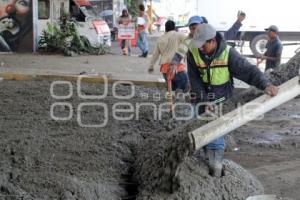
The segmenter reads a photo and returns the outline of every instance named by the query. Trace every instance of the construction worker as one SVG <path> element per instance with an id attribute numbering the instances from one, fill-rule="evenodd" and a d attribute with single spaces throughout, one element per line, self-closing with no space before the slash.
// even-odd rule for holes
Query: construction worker
<path id="1" fill-rule="evenodd" d="M 165 34 L 158 38 L 151 62 L 148 71 L 152 73 L 154 69 L 154 65 L 160 57 L 160 70 L 166 80 L 171 79 L 172 81 L 172 91 L 176 91 L 176 89 L 180 89 L 184 92 L 188 92 L 188 79 L 186 71 L 185 64 L 182 62 L 177 65 L 176 74 L 169 74 L 170 70 L 170 63 L 173 56 L 180 43 L 187 37 L 183 34 L 175 31 L 175 22 L 169 19 L 165 24 Z"/>
<path id="2" fill-rule="evenodd" d="M 195 97 L 195 103 L 204 106 L 199 106 L 199 114 L 203 113 L 207 110 L 212 110 L 213 108 L 210 104 L 219 104 L 224 102 L 232 96 L 233 88 L 233 77 L 239 79 L 264 91 L 271 96 L 277 96 L 278 88 L 272 84 L 256 66 L 251 64 L 234 49 L 227 45 L 221 34 L 215 31 L 217 30 L 209 24 L 202 24 L 194 33 L 191 43 L 192 48 L 189 51 L 187 55 L 188 75 L 191 87 L 191 93 L 193 93 Z M 225 145 L 223 136 L 204 147 L 205 156 L 209 167 L 209 172 L 212 176 L 219 177 L 221 176 L 223 167 L 222 162 L 224 154 L 224 149 Z M 208 105 L 203 105 L 204 102 L 210 102 Z"/>
<path id="3" fill-rule="evenodd" d="M 267 50 L 263 55 L 259 56 L 258 57 L 258 61 L 257 63 L 258 65 L 265 60 L 266 60 L 266 64 L 265 71 L 270 70 L 268 69 L 273 69 L 277 68 L 280 64 L 283 47 L 280 40 L 278 36 L 278 27 L 274 25 L 269 26 L 271 27 L 264 29 L 267 31 L 268 37 L 268 41 L 266 45 Z"/>

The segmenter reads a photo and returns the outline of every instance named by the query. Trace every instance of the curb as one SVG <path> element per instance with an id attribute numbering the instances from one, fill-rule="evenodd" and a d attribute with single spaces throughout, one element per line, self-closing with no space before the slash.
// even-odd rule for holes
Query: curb
<path id="1" fill-rule="evenodd" d="M 97 83 L 102 84 L 106 82 L 112 85 L 115 81 L 116 82 L 133 83 L 135 85 L 143 86 L 148 87 L 152 87 L 165 88 L 166 86 L 164 82 L 153 81 L 131 80 L 112 79 L 112 78 L 96 75 L 68 75 L 40 74 L 29 74 L 13 73 L 8 72 L 4 73 L 0 73 L 0 79 L 3 80 L 27 81 L 35 81 L 52 80 L 56 80 L 67 81 L 76 82 L 80 77 L 82 82 L 89 83 Z"/>

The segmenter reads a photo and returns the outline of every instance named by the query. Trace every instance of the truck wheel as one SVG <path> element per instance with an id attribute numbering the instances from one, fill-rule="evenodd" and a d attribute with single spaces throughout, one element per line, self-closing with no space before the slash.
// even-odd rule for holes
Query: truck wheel
<path id="1" fill-rule="evenodd" d="M 268 36 L 265 34 L 261 34 L 256 36 L 250 41 L 250 48 L 253 54 L 254 55 L 256 56 L 265 53 L 266 49 L 266 45 L 268 40 Z"/>

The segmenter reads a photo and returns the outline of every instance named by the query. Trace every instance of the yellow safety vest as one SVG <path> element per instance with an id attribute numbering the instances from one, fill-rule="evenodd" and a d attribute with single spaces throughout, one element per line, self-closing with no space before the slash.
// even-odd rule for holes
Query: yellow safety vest
<path id="1" fill-rule="evenodd" d="M 202 78 L 203 82 L 211 85 L 221 85 L 226 83 L 230 81 L 231 79 L 230 73 L 228 67 L 228 62 L 230 46 L 227 46 L 220 55 L 216 58 L 214 58 L 209 67 L 207 65 L 200 56 L 198 48 L 191 48 L 191 52 L 195 61 L 196 65 L 197 65 L 200 72 L 201 80 Z M 210 70 L 210 81 L 209 79 L 208 70 Z"/>

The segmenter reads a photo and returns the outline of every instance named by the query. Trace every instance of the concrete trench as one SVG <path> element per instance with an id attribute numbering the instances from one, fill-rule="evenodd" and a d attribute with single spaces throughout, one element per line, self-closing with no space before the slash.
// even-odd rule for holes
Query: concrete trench
<path id="1" fill-rule="evenodd" d="M 138 189 L 139 185 L 137 181 L 134 178 L 134 170 L 133 166 L 134 162 L 134 159 L 123 158 L 125 159 L 121 160 L 125 163 L 127 163 L 127 168 L 126 173 L 121 174 L 121 180 L 119 184 L 119 185 L 125 189 L 126 193 L 126 195 L 121 196 L 121 200 L 135 200 L 138 194 Z"/>
<path id="2" fill-rule="evenodd" d="M 237 164 L 229 160 L 225 161 L 225 175 L 220 180 L 210 177 L 207 172 L 207 167 L 201 160 L 201 151 L 197 156 L 189 157 L 174 155 L 179 160 L 183 161 L 180 166 L 179 174 L 176 178 L 177 186 L 172 194 L 161 190 L 161 182 L 167 162 L 168 147 L 184 152 L 185 147 L 180 136 L 204 123 L 195 120 L 179 122 L 175 130 L 168 130 L 166 119 L 170 118 L 167 113 L 162 116 L 163 120 L 153 120 L 152 108 L 146 107 L 140 110 L 139 119 L 126 121 L 114 120 L 111 112 L 108 112 L 109 122 L 104 128 L 94 128 L 80 127 L 77 120 L 78 106 L 82 103 L 105 103 L 110 111 L 113 106 L 120 101 L 112 96 L 110 85 L 107 98 L 99 100 L 87 100 L 77 97 L 76 83 L 72 83 L 73 87 L 73 96 L 63 100 L 56 99 L 51 96 L 49 90 L 51 86 L 51 81 L 5 81 L 0 82 L 0 94 L 1 98 L 0 107 L 0 159 L 0 194 L 6 199 L 62 199 L 71 200 L 75 199 L 132 200 L 210 199 L 243 199 L 247 196 L 264 193 L 263 188 L 259 181 L 247 171 Z M 268 75 L 274 83 L 278 85 L 298 74 L 299 70 L 300 56 L 296 55 L 283 69 Z M 156 93 L 163 95 L 164 91 L 154 88 L 146 88 L 138 86 L 134 89 L 136 93 L 132 99 L 122 101 L 136 105 L 141 102 L 160 104 L 166 101 L 164 99 L 156 100 L 150 95 Z M 225 113 L 236 107 L 237 102 L 246 103 L 262 93 L 254 89 L 250 89 L 238 93 L 225 107 Z M 92 106 L 81 110 L 82 118 L 84 123 L 100 123 L 104 116 L 102 107 Z M 67 105 L 72 105 L 73 115 L 69 120 L 56 121 L 51 118 L 50 109 L 54 102 L 67 103 L 54 109 L 55 114 L 62 117 L 66 117 L 70 107 Z M 98 84 L 84 84 L 82 90 L 85 95 L 100 94 L 104 87 Z M 58 95 L 66 95 L 67 87 L 58 85 L 54 92 Z M 129 86 L 123 85 L 118 88 L 118 95 L 128 95 Z M 234 144 L 234 138 L 230 137 L 226 140 Z M 143 94 L 150 94 L 148 99 L 143 98 Z M 123 118 L 129 114 L 121 114 Z M 172 143 L 171 138 L 178 143 Z M 165 179 L 166 183 L 172 179 Z M 185 111 L 179 110 L 179 114 Z"/>

